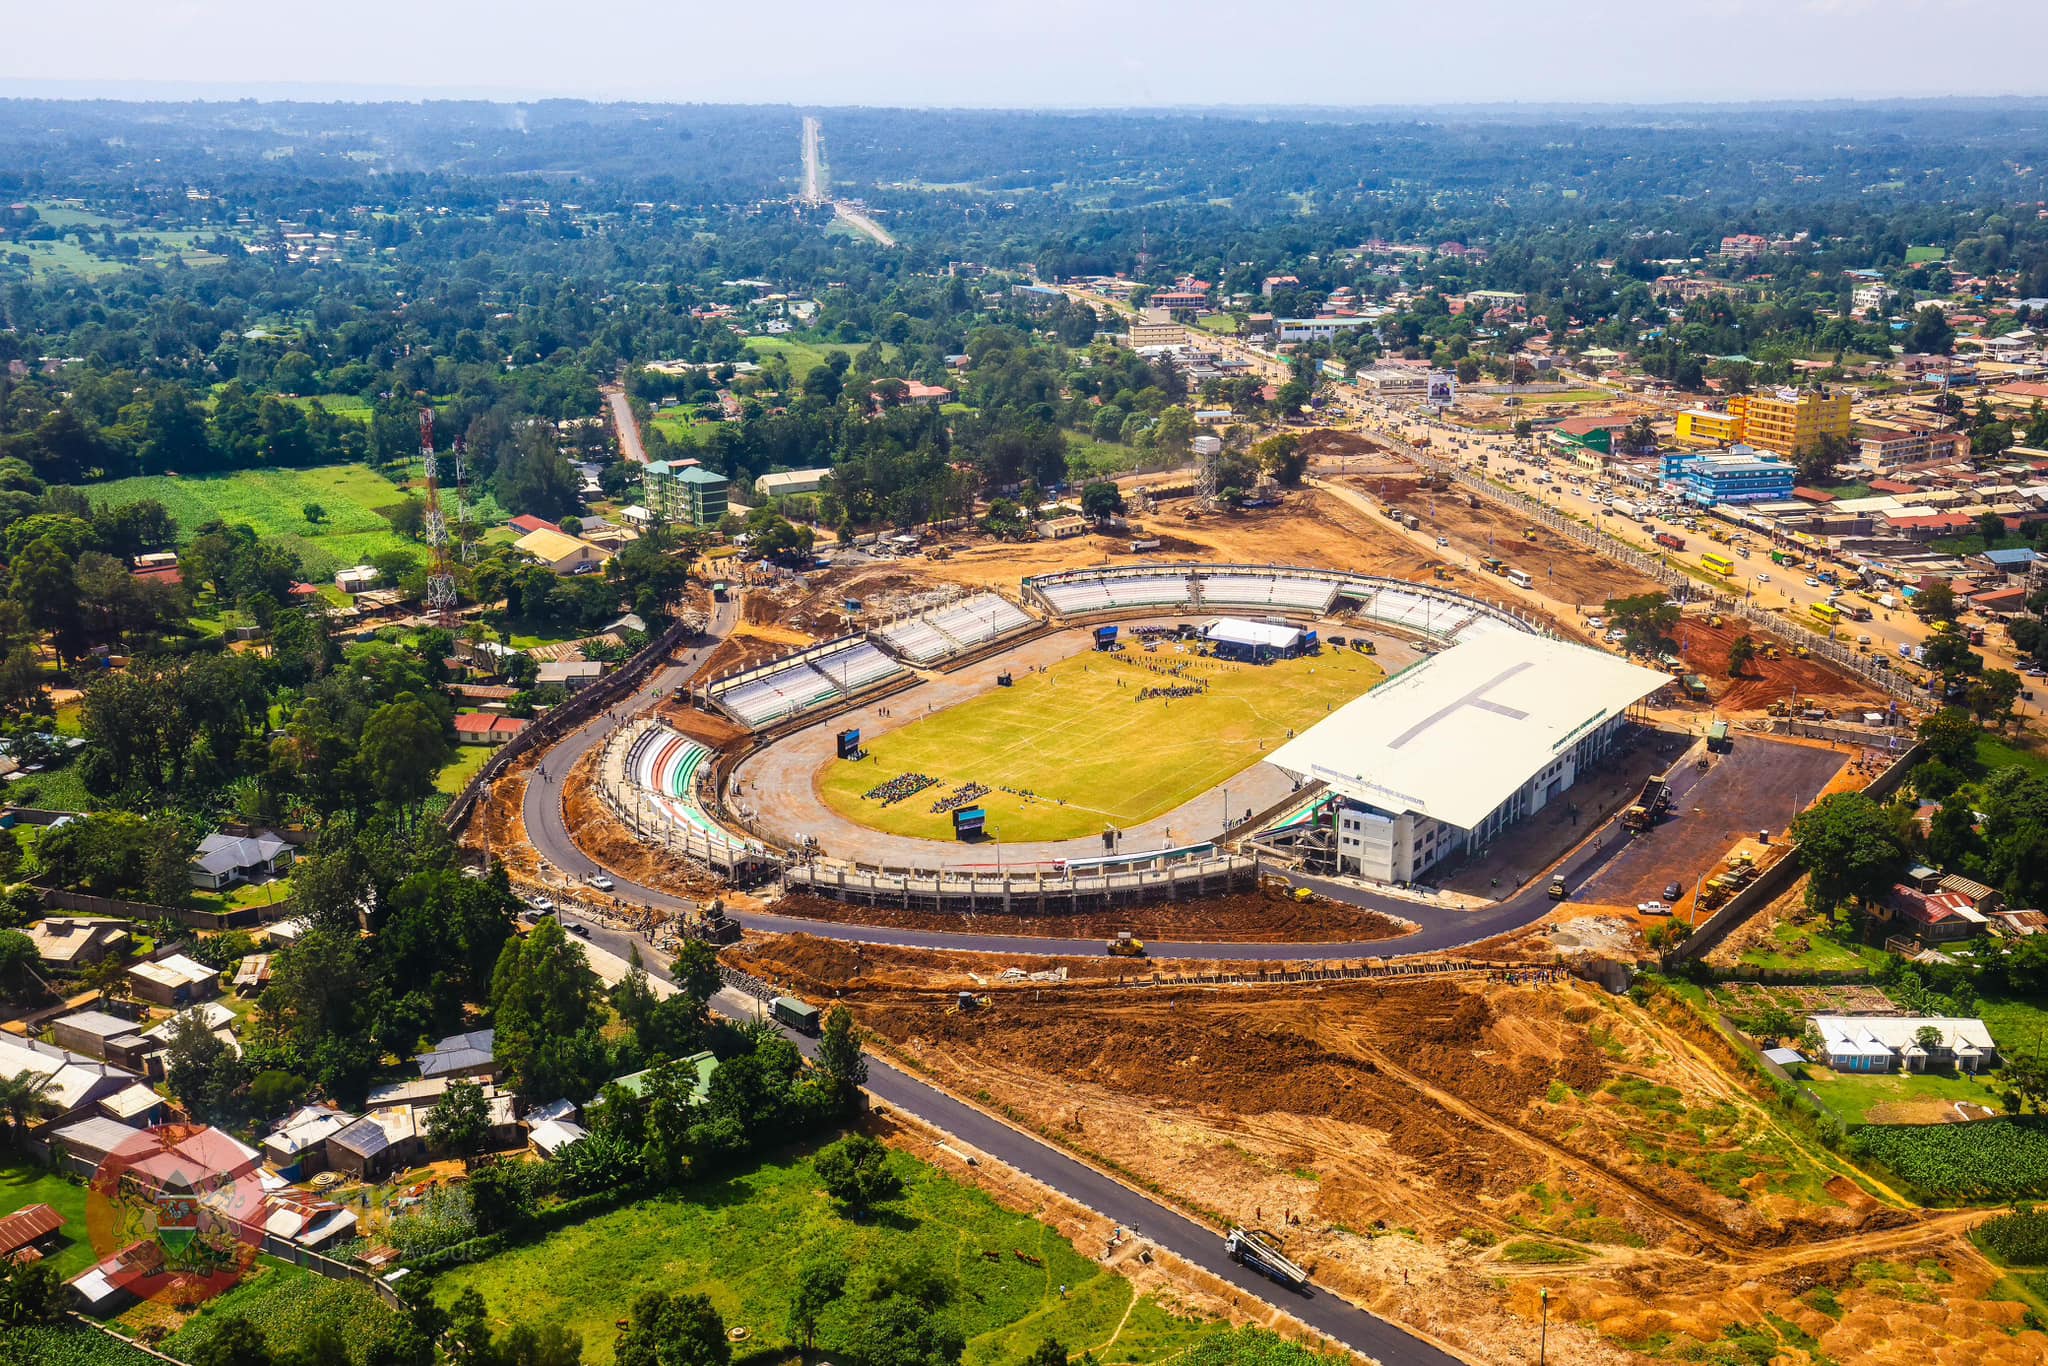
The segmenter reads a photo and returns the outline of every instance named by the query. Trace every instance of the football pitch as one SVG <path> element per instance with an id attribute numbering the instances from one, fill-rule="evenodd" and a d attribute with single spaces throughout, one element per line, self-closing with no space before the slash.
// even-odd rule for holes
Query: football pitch
<path id="1" fill-rule="evenodd" d="M 951 815 L 931 811 L 932 803 L 967 783 L 986 785 L 987 824 L 1005 841 L 1077 839 L 1150 820 L 1217 786 L 1277 748 L 1292 730 L 1302 730 L 1379 682 L 1385 673 L 1371 658 L 1345 650 L 1263 666 L 1241 665 L 1176 653 L 1164 644 L 1152 655 L 1135 647 L 1115 657 L 1092 653 L 1074 657 L 946 710 L 866 741 L 869 759 L 857 764 L 833 762 L 820 772 L 819 792 L 830 807 L 852 821 L 887 833 L 943 840 L 952 839 Z M 939 781 L 888 806 L 864 793 L 912 773 Z M 1209 685 L 1199 696 L 1137 700 L 1144 688 L 1186 686 L 1197 681 Z M 1156 671 L 1186 665 L 1185 678 Z"/>

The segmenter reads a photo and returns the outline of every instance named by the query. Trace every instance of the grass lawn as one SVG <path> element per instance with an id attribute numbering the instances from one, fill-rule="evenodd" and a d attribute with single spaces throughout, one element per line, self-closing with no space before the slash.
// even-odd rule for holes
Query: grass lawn
<path id="1" fill-rule="evenodd" d="M 2048 775 L 2048 756 L 2037 751 L 2020 748 L 1988 732 L 1979 732 L 1976 745 L 1976 758 L 1988 770 L 2018 766 L 2038 775 Z"/>
<path id="2" fill-rule="evenodd" d="M 2039 1002 L 2011 996 L 1990 996 L 1980 999 L 1976 1013 L 1984 1022 L 2001 1049 L 2023 1048 L 2038 1051 L 2048 1047 L 2048 1002 Z"/>
<path id="3" fill-rule="evenodd" d="M 222 892 L 193 891 L 192 896 L 194 903 L 204 909 L 228 910 L 268 906 L 285 900 L 290 895 L 290 879 L 284 876 L 262 884 L 241 884 Z"/>
<path id="4" fill-rule="evenodd" d="M 1118 474 L 1138 469 L 1149 460 L 1162 465 L 1172 463 L 1170 459 L 1155 452 L 1145 452 L 1118 442 L 1105 442 L 1069 431 L 1065 433 L 1069 479 L 1077 484 L 1094 477 Z"/>
<path id="5" fill-rule="evenodd" d="M 831 352 L 844 352 L 851 359 L 864 349 L 867 343 L 838 343 L 806 340 L 786 335 L 780 336 L 747 338 L 744 344 L 755 360 L 764 363 L 774 356 L 781 355 L 788 365 L 792 379 L 800 383 L 810 370 L 824 363 Z M 885 343 L 882 350 L 886 360 L 893 361 L 899 353 L 896 345 Z"/>
<path id="6" fill-rule="evenodd" d="M 1784 921 L 1775 926 L 1769 941 L 1753 946 L 1737 960 L 1743 966 L 1769 970 L 1837 971 L 1881 967 L 1886 958 L 1881 950 L 1841 942 L 1821 935 L 1811 922 Z"/>
<path id="7" fill-rule="evenodd" d="M 1942 261 L 1946 256 L 1946 249 L 1932 245 L 1908 246 L 1905 253 L 1905 264 L 1913 264 Z"/>
<path id="8" fill-rule="evenodd" d="M 1305 727 L 1379 683 L 1385 672 L 1368 657 L 1342 650 L 1262 667 L 1177 655 L 1164 645 L 1156 655 L 1133 650 L 1115 657 L 1084 653 L 904 728 L 869 740 L 870 762 L 830 765 L 819 785 L 830 806 L 852 820 L 895 834 L 950 839 L 950 815 L 931 813 L 930 804 L 951 787 L 977 781 L 995 790 L 983 801 L 989 825 L 1008 841 L 1075 838 L 1100 832 L 1105 823 L 1127 827 L 1161 814 L 1223 782 L 1284 742 L 1287 732 Z M 1193 662 L 1192 676 L 1210 683 L 1207 693 L 1177 699 L 1135 700 L 1144 687 L 1178 682 L 1139 666 Z M 927 774 L 945 785 L 887 807 L 862 794 L 907 772 Z M 1039 800 L 1028 802 L 1002 788 L 1036 792 Z"/>
<path id="9" fill-rule="evenodd" d="M 49 1258 L 66 1279 L 90 1267 L 96 1260 L 86 1224 L 86 1187 L 27 1162 L 0 1167 L 0 1218 L 35 1204 L 48 1204 L 63 1217 L 62 1242 Z"/>
<path id="10" fill-rule="evenodd" d="M 376 471 L 356 464 L 293 470 L 250 470 L 198 476 L 143 476 L 87 486 L 82 490 L 96 503 L 119 505 L 150 498 L 161 502 L 176 521 L 181 537 L 190 537 L 204 523 L 217 517 L 229 523 L 250 525 L 263 539 L 283 544 L 300 556 L 310 580 L 328 579 L 336 571 L 384 551 L 410 550 L 424 558 L 424 548 L 392 532 L 386 513 L 403 503 L 407 492 Z M 319 503 L 326 517 L 318 526 L 308 522 L 302 509 L 309 503 Z M 498 519 L 479 510 L 477 518 L 487 524 Z"/>
<path id="11" fill-rule="evenodd" d="M 438 773 L 436 780 L 436 789 L 451 796 L 458 794 L 483 766 L 493 751 L 493 747 L 481 745 L 459 745 L 455 758 Z"/>
<path id="12" fill-rule="evenodd" d="M 344 394 L 325 394 L 314 396 L 291 397 L 284 400 L 309 410 L 316 406 L 335 416 L 368 425 L 373 418 L 374 410 L 371 403 L 360 396 Z"/>
<path id="13" fill-rule="evenodd" d="M 1878 1123 L 1896 1124 L 1939 1123 L 1955 1118 L 1951 1103 L 1966 1100 L 2000 1112 L 1999 1096 L 1979 1078 L 1936 1073 L 1856 1075 L 1837 1073 L 1821 1064 L 1806 1067 L 1806 1086 L 1849 1124 Z"/>
<path id="14" fill-rule="evenodd" d="M 720 425 L 718 421 L 696 417 L 692 408 L 678 407 L 657 412 L 652 418 L 650 425 L 659 430 L 664 437 L 674 443 L 694 446 L 701 445 L 711 431 Z"/>
<path id="15" fill-rule="evenodd" d="M 1084 1258 L 1049 1228 L 899 1153 L 890 1162 L 906 1187 L 903 1198 L 857 1224 L 840 1215 L 818 1186 L 809 1158 L 767 1162 L 741 1175 L 611 1211 L 474 1265 L 448 1270 L 434 1282 L 435 1298 L 445 1305 L 466 1289 L 477 1289 L 496 1320 L 558 1323 L 582 1334 L 584 1360 L 596 1366 L 612 1363 L 616 1328 L 634 1298 L 648 1289 L 706 1293 L 729 1326 L 747 1329 L 748 1356 L 773 1361 L 784 1356 L 786 1308 L 797 1268 L 811 1257 L 832 1258 L 859 1274 L 864 1261 L 895 1266 L 918 1259 L 959 1282 L 950 1310 L 967 1340 L 966 1366 L 1018 1361 L 1049 1334 L 1077 1353 L 1092 1349 L 1103 1362 L 1161 1361 L 1223 1327 L 1173 1318 L 1148 1299 L 1133 1305 L 1131 1283 Z M 824 1360 L 845 1360 L 844 1327 L 829 1313 L 817 1342 Z M 1034 1266 L 1015 1255 L 1020 1251 L 1042 1260 Z"/>
<path id="16" fill-rule="evenodd" d="M 1225 313 L 1216 313 L 1197 317 L 1195 325 L 1201 330 L 1222 335 L 1235 335 L 1239 330 L 1239 325 L 1235 316 Z"/>

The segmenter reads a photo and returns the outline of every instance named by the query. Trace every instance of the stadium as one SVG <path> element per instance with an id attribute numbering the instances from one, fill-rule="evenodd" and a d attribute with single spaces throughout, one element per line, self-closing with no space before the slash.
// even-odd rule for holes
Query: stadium
<path id="1" fill-rule="evenodd" d="M 736 743 L 706 744 L 656 715 L 618 733 L 606 758 L 607 798 L 643 837 L 730 876 L 750 867 L 851 899 L 880 896 L 885 877 L 909 897 L 912 879 L 1012 885 L 1117 873 L 1168 874 L 1163 894 L 1184 894 L 1176 868 L 1255 872 L 1262 836 L 1286 834 L 1271 850 L 1318 831 L 1341 873 L 1403 883 L 1547 804 L 1610 745 L 1632 706 L 1668 681 L 1664 676 L 1549 637 L 1508 610 L 1440 587 L 1339 571 L 1244 565 L 1147 564 L 1070 570 L 1023 579 L 1014 595 L 988 589 L 713 677 L 690 691 L 690 705 L 745 732 Z"/>

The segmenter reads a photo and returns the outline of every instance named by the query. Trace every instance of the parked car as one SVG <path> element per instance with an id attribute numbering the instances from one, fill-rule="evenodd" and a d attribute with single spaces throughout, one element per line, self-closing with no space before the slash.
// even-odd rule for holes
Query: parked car
<path id="1" fill-rule="evenodd" d="M 1663 894 L 1666 901 L 1672 903 L 1679 899 L 1682 894 L 1682 888 L 1680 883 L 1673 881 L 1665 886 Z"/>
<path id="2" fill-rule="evenodd" d="M 615 888 L 615 883 L 609 876 L 598 874 L 588 878 L 589 885 L 598 890 L 611 893 Z"/>

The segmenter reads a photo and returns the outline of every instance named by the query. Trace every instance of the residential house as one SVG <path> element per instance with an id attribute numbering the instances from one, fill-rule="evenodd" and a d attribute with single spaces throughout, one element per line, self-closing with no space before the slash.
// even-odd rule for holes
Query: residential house
<path id="1" fill-rule="evenodd" d="M 524 729 L 529 722 L 521 718 L 489 713 L 459 713 L 454 718 L 454 729 L 457 743 L 490 746 L 503 745 Z"/>
<path id="2" fill-rule="evenodd" d="M 568 1147 L 587 1136 L 588 1131 L 578 1124 L 567 1120 L 544 1120 L 531 1127 L 528 1137 L 529 1145 L 534 1153 L 545 1158 L 552 1158 Z"/>
<path id="3" fill-rule="evenodd" d="M 125 951 L 132 938 L 123 922 L 102 917 L 52 917 L 29 925 L 27 933 L 45 964 L 58 971 L 75 971 L 100 961 L 110 954 Z"/>
<path id="4" fill-rule="evenodd" d="M 105 1117 L 96 1115 L 58 1127 L 50 1134 L 53 1150 L 96 1168 L 104 1164 L 113 1153 L 133 1154 L 143 1151 L 151 1142 L 143 1129 Z"/>
<path id="5" fill-rule="evenodd" d="M 46 1253 L 55 1250 L 64 1221 L 63 1216 L 47 1204 L 37 1203 L 25 1207 L 0 1219 L 0 1263 L 36 1261 Z"/>
<path id="6" fill-rule="evenodd" d="M 605 667 L 602 663 L 578 660 L 574 661 L 554 661 L 540 666 L 535 675 L 535 686 L 544 687 L 554 683 L 573 693 L 595 682 L 601 677 Z"/>
<path id="7" fill-rule="evenodd" d="M 655 461 L 642 467 L 642 484 L 646 505 L 668 523 L 703 530 L 715 529 L 725 516 L 729 503 L 729 481 L 725 476 L 703 467 L 700 462 L 693 459 L 681 461 Z"/>
<path id="8" fill-rule="evenodd" d="M 1815 1015 L 1810 1022 L 1822 1037 L 1826 1060 L 1833 1070 L 1845 1072 L 1921 1072 L 1951 1066 L 1971 1075 L 1997 1064 L 1997 1048 L 1987 1028 L 1980 1019 L 1914 1016 L 1853 1016 Z M 1922 1029 L 1933 1029 L 1938 1037 L 1930 1048 L 1919 1042 Z"/>
<path id="9" fill-rule="evenodd" d="M 0 1076 L 15 1078 L 26 1074 L 40 1083 L 37 1100 L 41 1113 L 61 1119 L 86 1112 L 100 1099 L 120 1092 L 136 1082 L 136 1075 L 124 1069 L 57 1046 L 0 1032 Z"/>
<path id="10" fill-rule="evenodd" d="M 1910 935 L 1923 942 L 1952 942 L 1972 938 L 1984 932 L 1988 924 L 1986 916 L 1978 912 L 1966 898 L 1949 892 L 1929 892 L 1899 883 L 1874 910 L 1876 918 L 1891 925 L 1896 932 Z"/>
<path id="11" fill-rule="evenodd" d="M 538 560 L 559 576 L 596 572 L 612 554 L 591 542 L 556 531 L 541 529 L 527 533 L 514 543 L 514 548 Z"/>
<path id="12" fill-rule="evenodd" d="M 83 1010 L 57 1019 L 51 1025 L 51 1040 L 59 1047 L 104 1061 L 107 1056 L 106 1041 L 137 1032 L 136 1022 L 96 1010 Z"/>
<path id="13" fill-rule="evenodd" d="M 300 1107 L 282 1120 L 260 1145 L 265 1163 L 286 1181 L 299 1181 L 316 1174 L 325 1167 L 327 1139 L 357 1123 L 357 1117 L 330 1105 L 315 1104 Z"/>
<path id="14" fill-rule="evenodd" d="M 258 995 L 270 982 L 272 975 L 273 954 L 258 953 L 245 956 L 237 964 L 232 981 L 232 987 L 237 995 L 246 997 Z"/>
<path id="15" fill-rule="evenodd" d="M 334 1202 L 301 1192 L 287 1190 L 268 1195 L 264 1201 L 263 1231 L 267 1234 L 313 1251 L 354 1236 L 357 1228 L 357 1216 Z"/>
<path id="16" fill-rule="evenodd" d="M 429 1050 L 416 1057 L 422 1079 L 457 1079 L 487 1077 L 493 1075 L 496 1069 L 493 1053 L 495 1030 L 485 1029 L 443 1037 Z"/>
<path id="17" fill-rule="evenodd" d="M 172 953 L 162 958 L 132 965 L 127 972 L 130 989 L 138 998 L 166 1008 L 181 1008 L 196 1002 L 208 1000 L 219 992 L 219 971 L 182 954 Z"/>
<path id="18" fill-rule="evenodd" d="M 530 514 L 510 518 L 509 526 L 523 535 L 544 530 L 560 534 L 563 530 L 559 524 Z"/>
<path id="19" fill-rule="evenodd" d="M 373 565 L 359 565 L 337 571 L 334 577 L 335 588 L 352 597 L 374 588 L 379 578 L 379 572 Z"/>
<path id="20" fill-rule="evenodd" d="M 106 1319 L 123 1310 L 138 1299 L 137 1288 L 161 1273 L 164 1266 L 164 1247 L 158 1240 L 151 1238 L 130 1243 L 67 1283 L 82 1310 L 95 1318 Z"/>
<path id="21" fill-rule="evenodd" d="M 418 1112 L 410 1105 L 374 1111 L 326 1139 L 326 1157 L 329 1167 L 362 1181 L 379 1181 L 406 1166 L 424 1153 L 424 1142 L 419 1130 Z"/>
<path id="22" fill-rule="evenodd" d="M 291 845 L 274 835 L 261 833 L 250 836 L 235 836 L 216 832 L 203 838 L 189 866 L 189 880 L 195 888 L 217 891 L 240 883 L 264 881 L 288 869 L 296 853 Z"/>

